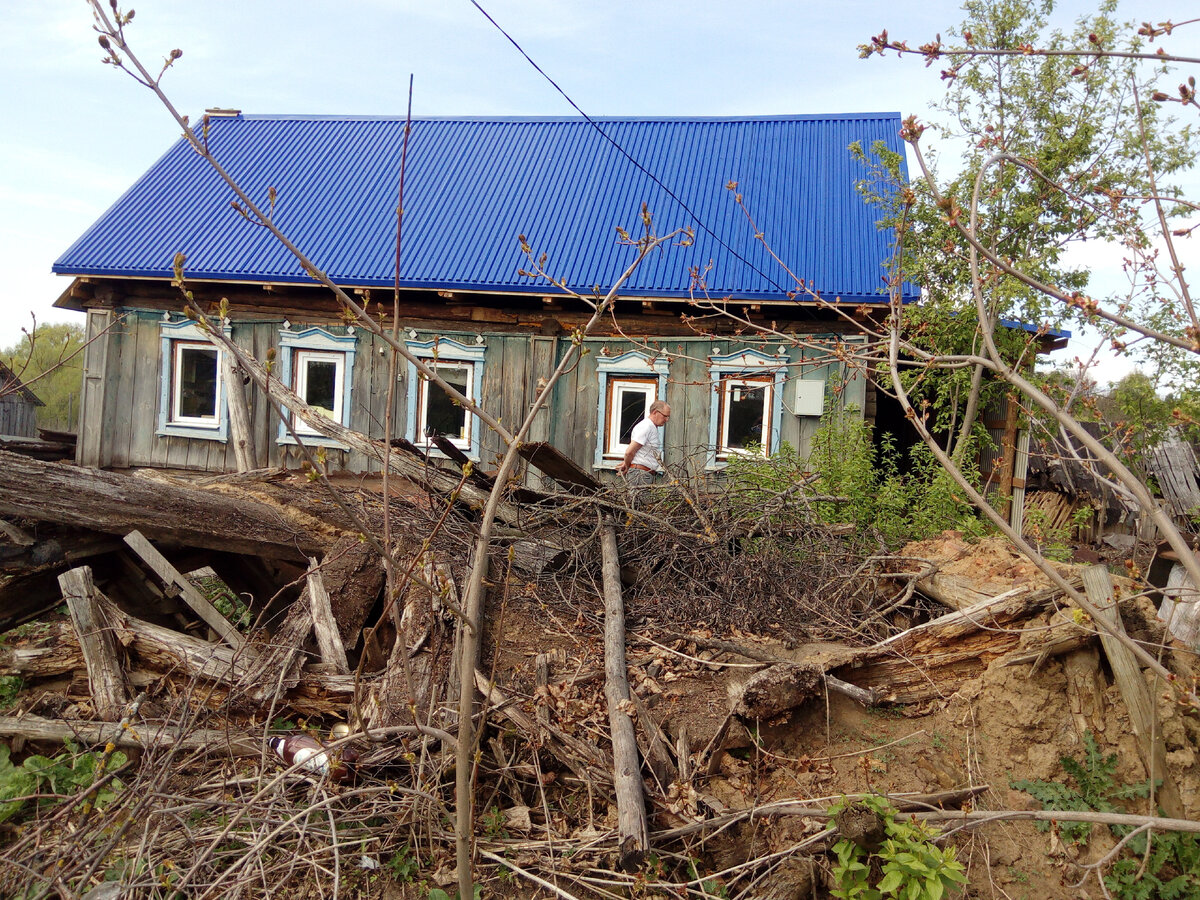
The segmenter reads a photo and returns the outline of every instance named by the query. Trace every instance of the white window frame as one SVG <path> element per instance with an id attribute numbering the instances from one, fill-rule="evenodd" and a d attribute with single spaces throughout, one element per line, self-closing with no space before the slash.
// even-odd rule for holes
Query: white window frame
<path id="1" fill-rule="evenodd" d="M 727 460 L 731 455 L 746 456 L 756 455 L 742 448 L 729 446 L 730 405 L 737 399 L 736 390 L 746 388 L 763 391 L 763 437 L 759 455 L 769 456 L 770 436 L 774 433 L 773 410 L 774 381 L 769 375 L 733 375 L 722 375 L 719 382 L 721 397 L 719 408 L 719 422 L 717 448 L 717 460 Z"/>
<path id="2" fill-rule="evenodd" d="M 650 355 L 631 349 L 617 355 L 597 355 L 597 372 L 599 383 L 596 438 L 593 465 L 595 469 L 614 470 L 621 461 L 629 444 L 619 442 L 618 430 L 620 405 L 614 402 L 623 386 L 650 386 L 653 390 L 645 406 L 666 396 L 669 362 L 665 357 Z"/>
<path id="3" fill-rule="evenodd" d="M 710 432 L 707 468 L 712 469 L 725 468 L 730 457 L 748 455 L 743 449 L 728 447 L 728 407 L 733 398 L 729 388 L 742 384 L 765 385 L 763 439 L 761 443 L 761 455 L 766 458 L 778 451 L 780 440 L 782 412 L 783 383 L 788 360 L 786 355 L 773 356 L 754 349 L 747 349 L 725 354 L 713 354 L 709 358 L 711 404 L 710 409 Z"/>
<path id="4" fill-rule="evenodd" d="M 357 343 L 357 338 L 353 327 L 348 327 L 345 334 L 336 334 L 316 326 L 293 332 L 286 321 L 279 337 L 280 355 L 280 379 L 304 400 L 307 369 L 304 364 L 306 360 L 333 361 L 337 367 L 335 375 L 334 421 L 347 428 L 351 427 L 353 369 Z M 346 449 L 342 443 L 319 433 L 285 408 L 284 415 L 290 417 L 291 427 L 306 445 L 323 446 Z M 287 427 L 287 421 L 280 420 L 276 443 L 294 446 L 297 442 Z"/>
<path id="5" fill-rule="evenodd" d="M 343 410 L 344 399 L 345 353 L 300 349 L 295 352 L 294 360 L 295 376 L 295 393 L 312 408 L 321 413 L 328 413 L 329 418 L 338 421 Z M 314 407 L 308 399 L 307 389 L 310 363 L 332 363 L 334 368 L 332 408 L 328 411 L 320 407 Z M 319 433 L 297 416 L 293 421 L 293 428 L 298 434 L 309 436 Z"/>
<path id="6" fill-rule="evenodd" d="M 167 313 L 160 327 L 161 368 L 157 434 L 166 437 L 181 437 L 225 442 L 228 437 L 228 415 L 223 370 L 223 349 L 209 340 L 205 331 L 191 319 L 172 323 Z M 185 416 L 179 413 L 182 383 L 181 376 L 183 352 L 190 349 L 215 353 L 216 376 L 214 388 L 214 414 L 210 416 Z M 222 329 L 227 338 L 232 333 L 229 325 L 225 324 Z"/>
<path id="7" fill-rule="evenodd" d="M 411 353 L 432 368 L 465 368 L 467 373 L 466 397 L 477 405 L 480 401 L 486 346 L 482 344 L 471 346 L 443 336 L 426 341 L 409 340 L 407 346 Z M 412 443 L 435 456 L 443 455 L 425 433 L 429 391 L 442 389 L 421 376 L 413 363 L 408 364 L 406 436 Z M 481 448 L 481 426 L 472 413 L 465 412 L 465 436 L 447 436 L 451 443 L 473 460 L 479 461 Z"/>

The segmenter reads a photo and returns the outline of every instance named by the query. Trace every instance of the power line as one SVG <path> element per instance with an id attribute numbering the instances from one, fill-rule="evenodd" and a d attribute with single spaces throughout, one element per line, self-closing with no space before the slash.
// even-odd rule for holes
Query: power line
<path id="1" fill-rule="evenodd" d="M 777 281 L 739 253 L 726 242 L 672 190 L 628 152 L 585 112 L 574 101 L 524 50 L 520 45 L 480 4 L 477 0 L 470 0 L 479 11 L 517 50 L 542 77 L 555 89 L 580 116 L 625 158 L 681 206 L 686 213 L 692 217 L 699 227 L 722 247 L 782 293 L 789 293 Z"/>

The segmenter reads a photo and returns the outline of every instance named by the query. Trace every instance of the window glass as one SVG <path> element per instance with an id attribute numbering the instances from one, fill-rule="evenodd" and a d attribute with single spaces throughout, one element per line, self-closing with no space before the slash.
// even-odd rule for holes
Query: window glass
<path id="1" fill-rule="evenodd" d="M 305 402 L 330 418 L 335 418 L 336 406 L 335 407 L 338 365 L 332 361 L 310 359 L 306 361 L 304 370 L 305 378 L 305 387 L 303 397 Z"/>
<path id="2" fill-rule="evenodd" d="M 645 416 L 649 406 L 655 399 L 657 385 L 655 381 L 643 379 L 634 380 L 614 379 L 609 382 L 609 407 L 606 422 L 605 448 L 608 456 L 619 456 L 623 454 L 630 440 L 632 430 Z"/>
<path id="3" fill-rule="evenodd" d="M 439 385 L 422 381 L 423 395 L 421 433 L 423 437 L 428 438 L 436 434 L 445 435 L 457 444 L 469 445 L 469 417 L 465 409 L 454 402 Z M 472 399 L 472 380 L 473 366 L 469 364 L 437 364 L 438 375 L 465 396 Z"/>
<path id="4" fill-rule="evenodd" d="M 724 401 L 723 406 L 722 451 L 746 452 L 753 448 L 760 452 L 766 452 L 764 434 L 768 431 L 772 381 L 763 379 L 723 378 Z"/>
<path id="5" fill-rule="evenodd" d="M 214 347 L 176 342 L 175 351 L 176 361 L 173 420 L 215 420 L 217 407 L 218 363 L 218 350 Z"/>
<path id="6" fill-rule="evenodd" d="M 338 353 L 300 350 L 296 352 L 295 383 L 294 387 L 298 395 L 317 412 L 344 425 L 349 424 L 341 421 L 343 413 L 343 378 L 346 359 L 344 354 Z M 311 435 L 318 433 L 298 417 L 294 417 L 294 426 L 297 432 Z"/>

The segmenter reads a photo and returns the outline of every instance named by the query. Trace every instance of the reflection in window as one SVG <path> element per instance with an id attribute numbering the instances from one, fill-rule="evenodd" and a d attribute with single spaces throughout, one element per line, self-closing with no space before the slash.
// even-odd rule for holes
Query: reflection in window
<path id="1" fill-rule="evenodd" d="M 426 441 L 435 435 L 447 436 L 455 446 L 465 450 L 471 447 L 471 418 L 465 409 L 450 398 L 441 386 L 422 380 L 420 394 L 418 432 Z M 473 400 L 474 364 L 465 362 L 436 363 L 436 369 L 440 377 L 466 397 Z"/>
<path id="2" fill-rule="evenodd" d="M 341 421 L 343 405 L 343 376 L 345 364 L 345 354 L 300 350 L 296 352 L 295 377 L 295 392 L 314 410 L 335 421 Z M 293 424 L 297 432 L 307 434 L 317 433 L 297 416 Z"/>
<path id="3" fill-rule="evenodd" d="M 219 378 L 219 356 L 217 348 L 209 344 L 174 341 L 173 385 L 170 422 L 216 427 Z"/>

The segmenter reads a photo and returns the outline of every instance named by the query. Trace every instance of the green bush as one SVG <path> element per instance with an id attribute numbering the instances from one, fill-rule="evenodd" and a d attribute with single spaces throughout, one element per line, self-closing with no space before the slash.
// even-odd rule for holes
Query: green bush
<path id="1" fill-rule="evenodd" d="M 879 848 L 872 853 L 845 837 L 834 844 L 835 861 L 832 872 L 837 886 L 830 893 L 841 900 L 881 900 L 887 896 L 908 900 L 940 900 L 966 883 L 965 868 L 956 858 L 954 847 L 939 848 L 932 840 L 940 834 L 939 830 L 913 819 L 897 820 L 897 811 L 885 797 L 871 796 L 854 802 L 877 814 L 883 822 L 886 836 Z M 836 815 L 851 804 L 847 801 L 831 807 L 830 812 Z M 836 830 L 836 825 L 831 821 L 829 830 Z"/>
<path id="2" fill-rule="evenodd" d="M 60 795 L 72 795 L 88 790 L 103 775 L 104 769 L 115 770 L 125 765 L 127 759 L 124 753 L 115 750 L 108 759 L 106 766 L 101 767 L 101 755 L 88 752 L 81 753 L 68 742 L 67 751 L 52 757 L 36 755 L 28 756 L 19 767 L 10 760 L 11 751 L 7 745 L 0 744 L 0 822 L 10 820 L 30 806 L 30 796 L 43 791 Z M 115 798 L 123 786 L 119 779 L 112 779 L 105 788 L 96 793 L 93 805 L 99 809 Z"/>
<path id="3" fill-rule="evenodd" d="M 979 537 L 988 531 L 988 525 L 979 517 L 965 495 L 924 444 L 915 445 L 905 461 L 889 435 L 881 435 L 876 448 L 871 426 L 852 409 L 826 414 L 813 438 L 810 456 L 803 458 L 786 443 L 770 459 L 739 457 L 731 460 L 726 474 L 737 487 L 738 502 L 753 505 L 763 502 L 811 473 L 816 476 L 807 493 L 828 498 L 812 504 L 816 519 L 825 524 L 853 523 L 861 534 L 877 533 L 888 546 L 897 547 L 911 540 L 921 540 L 951 528 L 961 531 L 969 537 Z M 978 485 L 977 468 L 968 465 L 966 475 Z M 964 458 L 974 459 L 976 455 L 969 451 Z"/>

